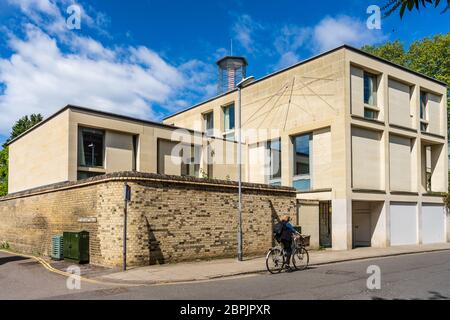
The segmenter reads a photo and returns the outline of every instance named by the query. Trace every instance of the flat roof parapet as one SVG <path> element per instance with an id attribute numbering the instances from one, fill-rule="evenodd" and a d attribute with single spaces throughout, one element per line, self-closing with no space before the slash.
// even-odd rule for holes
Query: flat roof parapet
<path id="1" fill-rule="evenodd" d="M 204 178 L 199 178 L 187 176 L 180 176 L 149 173 L 130 171 L 118 172 L 101 175 L 77 181 L 69 181 L 52 184 L 9 194 L 0 198 L 0 202 L 3 201 L 35 195 L 39 194 L 48 193 L 102 183 L 114 181 L 133 182 L 145 181 L 176 184 L 185 184 L 203 186 L 214 188 L 225 188 L 238 189 L 238 182 L 234 181 Z M 243 190 L 259 190 L 263 192 L 288 193 L 295 195 L 296 191 L 294 188 L 281 186 L 273 186 L 265 184 L 247 183 L 242 183 Z"/>

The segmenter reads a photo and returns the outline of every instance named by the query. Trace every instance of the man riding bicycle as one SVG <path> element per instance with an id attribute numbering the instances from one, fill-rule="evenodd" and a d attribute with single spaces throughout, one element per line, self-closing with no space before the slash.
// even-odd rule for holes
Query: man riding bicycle
<path id="1" fill-rule="evenodd" d="M 283 247 L 286 254 L 286 270 L 291 271 L 290 263 L 292 252 L 292 247 L 293 235 L 295 234 L 299 234 L 294 228 L 290 222 L 290 216 L 288 215 L 283 215 L 281 219 L 281 232 L 280 241 Z"/>

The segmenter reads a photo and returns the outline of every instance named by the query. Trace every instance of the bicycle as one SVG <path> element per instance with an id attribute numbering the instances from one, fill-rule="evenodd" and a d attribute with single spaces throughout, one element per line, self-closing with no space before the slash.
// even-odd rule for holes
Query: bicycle
<path id="1" fill-rule="evenodd" d="M 309 263 L 309 255 L 308 251 L 305 247 L 309 245 L 310 236 L 303 236 L 299 234 L 293 236 L 291 260 L 295 270 L 304 270 L 308 267 Z M 266 256 L 266 267 L 268 271 L 272 274 L 280 273 L 283 269 L 286 263 L 286 253 L 284 248 L 279 244 L 269 250 Z"/>

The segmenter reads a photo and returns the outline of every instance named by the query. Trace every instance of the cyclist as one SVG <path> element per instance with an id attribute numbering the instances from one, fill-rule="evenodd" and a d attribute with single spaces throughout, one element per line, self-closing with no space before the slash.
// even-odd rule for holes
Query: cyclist
<path id="1" fill-rule="evenodd" d="M 290 263 L 292 252 L 292 247 L 293 235 L 295 234 L 299 234 L 294 228 L 290 222 L 290 216 L 288 215 L 283 215 L 281 219 L 281 223 L 282 225 L 280 241 L 282 243 L 284 250 L 286 254 L 286 268 L 288 271 L 292 271 L 291 266 L 290 268 Z"/>

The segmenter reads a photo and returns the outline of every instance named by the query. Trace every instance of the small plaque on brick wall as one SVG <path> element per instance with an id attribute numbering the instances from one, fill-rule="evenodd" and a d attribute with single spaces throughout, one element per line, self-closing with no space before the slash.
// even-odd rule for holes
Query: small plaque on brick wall
<path id="1" fill-rule="evenodd" d="M 78 218 L 78 222 L 83 223 L 93 223 L 97 222 L 97 218 L 95 217 L 80 217 L 82 218 Z"/>

